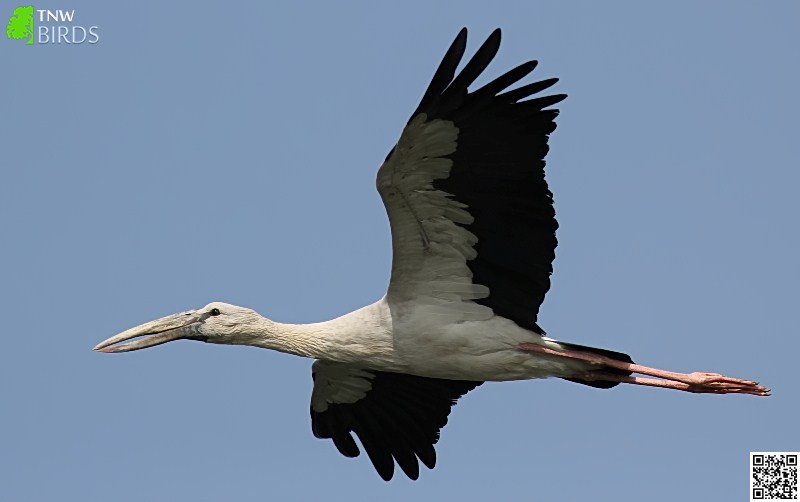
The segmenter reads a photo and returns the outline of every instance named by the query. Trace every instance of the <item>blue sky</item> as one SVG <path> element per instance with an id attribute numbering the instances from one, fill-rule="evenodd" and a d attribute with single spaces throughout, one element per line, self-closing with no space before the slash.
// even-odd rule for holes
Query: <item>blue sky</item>
<path id="1" fill-rule="evenodd" d="M 487 496 L 523 500 L 743 500 L 748 485 L 748 451 L 799 451 L 797 355 L 800 154 L 798 150 L 798 2 L 512 2 L 402 2 L 388 8 L 372 2 L 117 3 L 112 2 L 36 2 L 36 8 L 76 9 L 75 24 L 99 25 L 100 41 L 93 46 L 39 45 L 1 39 L 0 199 L 2 342 L 0 350 L 0 499 L 7 500 L 337 500 L 485 500 Z M 535 78 L 561 77 L 555 92 L 567 92 L 547 163 L 560 226 L 553 287 L 541 309 L 540 324 L 555 338 L 629 352 L 638 362 L 680 371 L 713 371 L 757 379 L 774 390 L 771 398 L 697 395 L 629 386 L 605 392 L 557 380 L 486 384 L 458 403 L 438 445 L 439 465 L 415 483 L 399 476 L 387 484 L 380 480 L 365 456 L 347 460 L 309 431 L 310 361 L 257 349 L 181 342 L 131 354 L 107 355 L 89 351 L 96 342 L 141 322 L 217 300 L 249 306 L 281 322 L 309 322 L 331 318 L 378 299 L 385 291 L 390 263 L 389 228 L 373 182 L 376 169 L 398 136 L 449 43 L 463 25 L 470 29 L 469 53 L 497 26 L 504 30 L 503 46 L 482 83 L 529 58 L 540 60 Z M 18 3 L 2 2 L 4 20 Z"/>

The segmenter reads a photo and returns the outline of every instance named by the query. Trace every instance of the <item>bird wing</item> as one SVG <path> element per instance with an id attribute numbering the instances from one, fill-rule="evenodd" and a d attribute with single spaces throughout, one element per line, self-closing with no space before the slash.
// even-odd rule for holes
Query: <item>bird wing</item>
<path id="1" fill-rule="evenodd" d="M 460 320 L 481 320 L 495 314 L 510 319 L 525 328 L 544 333 L 536 324 L 539 307 L 550 285 L 557 229 L 552 196 L 544 177 L 544 158 L 548 150 L 548 136 L 554 129 L 558 110 L 544 109 L 566 98 L 561 94 L 522 100 L 553 85 L 558 79 L 549 79 L 505 91 L 535 68 L 537 61 L 526 62 L 471 93 L 467 89 L 496 55 L 500 42 L 500 29 L 494 31 L 456 77 L 454 73 L 465 51 L 467 30 L 462 29 L 445 55 L 421 101 L 377 175 L 377 185 L 388 214 L 392 230 L 393 262 L 387 300 L 396 305 L 406 302 L 459 311 Z M 450 308 L 458 301 L 460 309 Z"/>
<path id="2" fill-rule="evenodd" d="M 369 370 L 347 364 L 318 361 L 313 364 L 312 373 L 314 384 L 311 400 L 312 431 L 317 438 L 332 439 L 339 452 L 348 457 L 357 457 L 360 452 L 351 434 L 356 434 L 379 475 L 387 481 L 393 477 L 395 460 L 409 478 L 417 480 L 419 473 L 418 459 L 429 468 L 434 468 L 436 457 L 433 445 L 437 443 L 440 429 L 446 424 L 451 408 L 459 397 L 478 386 L 481 382 L 440 379 Z"/>

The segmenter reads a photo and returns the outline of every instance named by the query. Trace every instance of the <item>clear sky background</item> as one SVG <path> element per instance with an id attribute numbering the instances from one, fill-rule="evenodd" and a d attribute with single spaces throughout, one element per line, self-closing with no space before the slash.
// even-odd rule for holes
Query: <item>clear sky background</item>
<path id="1" fill-rule="evenodd" d="M 0 173 L 0 500 L 170 500 L 488 500 L 745 500 L 748 487 L 748 451 L 800 450 L 798 354 L 800 130 L 799 3 L 784 2 L 396 2 L 391 8 L 374 2 L 74 2 L 36 2 L 36 8 L 76 9 L 75 24 L 99 25 L 100 42 L 92 46 L 32 46 L 0 38 L 2 107 Z M 414 483 L 401 476 L 384 484 L 365 457 L 346 459 L 327 441 L 314 439 L 309 426 L 310 361 L 259 349 L 180 342 L 131 354 L 105 355 L 89 350 L 100 340 L 142 322 L 217 300 L 248 306 L 278 321 L 307 322 L 328 319 L 377 300 L 386 289 L 390 260 L 389 228 L 374 182 L 375 171 L 398 136 L 450 42 L 463 25 L 470 29 L 469 55 L 496 26 L 504 29 L 503 45 L 481 83 L 530 58 L 541 60 L 533 78 L 561 77 L 555 92 L 568 92 L 552 141 L 547 170 L 561 226 L 552 288 L 541 310 L 540 323 L 554 338 L 629 352 L 638 362 L 681 371 L 716 371 L 759 380 L 773 389 L 773 397 L 695 395 L 626 385 L 606 392 L 558 380 L 486 384 L 457 404 L 437 448 L 439 465 Z M 3 23 L 18 2 L 1 2 Z"/>

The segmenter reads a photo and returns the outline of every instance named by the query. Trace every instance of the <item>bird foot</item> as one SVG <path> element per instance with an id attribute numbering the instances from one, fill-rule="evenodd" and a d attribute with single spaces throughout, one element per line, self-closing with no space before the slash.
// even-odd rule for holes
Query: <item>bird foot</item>
<path id="1" fill-rule="evenodd" d="M 734 378 L 714 373 L 694 372 L 685 375 L 686 379 L 682 381 L 688 385 L 687 391 L 697 393 L 717 393 L 721 394 L 732 393 L 736 393 L 766 396 L 770 394 L 770 390 L 758 384 L 758 382 Z"/>

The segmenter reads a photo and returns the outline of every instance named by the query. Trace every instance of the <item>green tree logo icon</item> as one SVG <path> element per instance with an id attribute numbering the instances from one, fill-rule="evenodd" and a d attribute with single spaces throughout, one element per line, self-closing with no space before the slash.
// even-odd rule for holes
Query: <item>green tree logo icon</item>
<path id="1" fill-rule="evenodd" d="M 34 6 L 20 6 L 15 9 L 8 22 L 6 31 L 8 39 L 15 39 L 19 40 L 28 38 L 26 45 L 34 44 Z"/>

